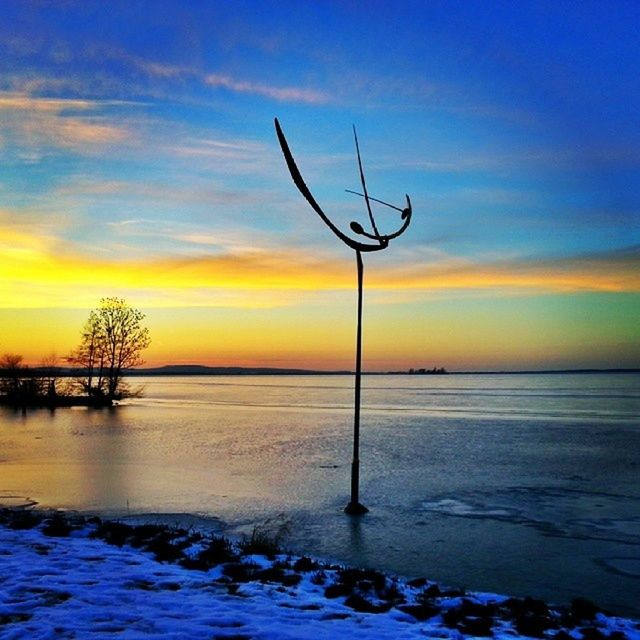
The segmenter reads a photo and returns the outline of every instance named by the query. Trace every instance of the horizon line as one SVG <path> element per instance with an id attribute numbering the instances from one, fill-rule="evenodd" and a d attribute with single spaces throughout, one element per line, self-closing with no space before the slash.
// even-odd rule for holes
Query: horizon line
<path id="1" fill-rule="evenodd" d="M 328 370 L 298 367 L 245 366 L 231 365 L 169 364 L 157 366 L 136 368 L 123 370 L 123 375 L 131 376 L 140 375 L 170 375 L 183 376 L 206 375 L 353 375 L 354 371 L 347 369 L 332 369 Z M 640 367 L 593 367 L 538 369 L 453 370 L 437 367 L 433 369 L 422 368 L 418 369 L 412 367 L 407 369 L 381 370 L 362 371 L 363 375 L 408 375 L 421 376 L 468 375 L 567 374 L 610 373 L 640 373 Z M 55 373 L 61 377 L 76 375 L 81 372 L 77 367 L 57 366 L 52 367 L 40 366 L 27 366 L 23 371 L 31 373 Z M 0 374 L 5 370 L 0 369 Z"/>

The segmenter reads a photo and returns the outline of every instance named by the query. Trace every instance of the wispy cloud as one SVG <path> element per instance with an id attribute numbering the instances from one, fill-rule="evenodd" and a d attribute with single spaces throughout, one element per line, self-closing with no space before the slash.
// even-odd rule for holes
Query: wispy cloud
<path id="1" fill-rule="evenodd" d="M 96 198 L 109 197 L 113 199 L 129 201 L 142 201 L 147 205 L 153 203 L 199 204 L 206 205 L 237 205 L 264 202 L 269 199 L 269 193 L 261 190 L 248 191 L 210 184 L 211 180 L 201 180 L 186 184 L 169 184 L 157 181 L 102 180 L 85 177 L 76 177 L 57 187 L 50 194 L 52 198 L 83 199 L 91 201 Z M 112 224 L 121 224 L 118 220 Z"/>
<path id="2" fill-rule="evenodd" d="M 0 208 L 0 269 L 4 269 L 5 273 L 14 272 L 24 265 L 43 265 L 55 259 L 56 253 L 62 250 L 63 243 L 60 239 L 60 235 L 73 224 L 74 218 L 69 213 L 43 212 L 20 209 L 10 209 Z"/>
<path id="3" fill-rule="evenodd" d="M 78 248 L 59 240 L 43 228 L 38 232 L 29 225 L 9 224 L 6 214 L 0 221 L 0 279 L 3 283 L 0 307 L 78 306 L 80 300 L 92 300 L 111 292 L 163 306 L 226 305 L 231 298 L 234 305 L 250 306 L 257 294 L 264 305 L 268 298 L 271 305 L 296 303 L 296 295 L 303 292 L 307 295 L 354 289 L 353 262 L 347 257 L 336 259 L 334 254 L 289 248 L 281 249 L 251 247 L 241 235 L 210 234 L 185 231 L 182 239 L 204 247 L 218 243 L 216 254 L 133 259 L 120 252 L 112 258 L 97 258 L 95 252 L 83 253 Z M 367 287 L 372 291 L 406 292 L 408 297 L 422 297 L 432 292 L 483 291 L 497 295 L 587 292 L 640 292 L 640 252 L 636 246 L 623 251 L 542 259 L 515 259 L 487 262 L 472 261 L 436 253 L 427 254 L 414 266 L 392 264 L 372 265 L 368 272 Z M 145 225 L 143 220 L 121 222 L 122 227 Z M 232 295 L 218 296 L 219 291 L 232 292 Z"/>
<path id="4" fill-rule="evenodd" d="M 273 165 L 271 151 L 263 144 L 248 140 L 233 140 L 215 139 L 204 137 L 199 138 L 195 137 L 189 132 L 185 132 L 179 142 L 174 139 L 168 139 L 160 143 L 164 152 L 171 156 L 188 160 L 197 160 L 198 164 L 204 165 L 217 173 L 222 170 L 225 174 L 271 173 Z"/>
<path id="5" fill-rule="evenodd" d="M 640 292 L 640 251 L 635 247 L 623 251 L 595 253 L 558 258 L 524 259 L 514 259 L 482 263 L 468 260 L 454 266 L 437 264 L 389 268 L 375 279 L 376 286 L 383 288 L 395 287 L 413 290 L 475 289 L 500 293 L 518 292 L 543 293 L 564 293 L 594 291 L 605 292 Z"/>
<path id="6" fill-rule="evenodd" d="M 64 113 L 76 111 L 96 111 L 106 107 L 142 105 L 138 102 L 119 100 L 94 100 L 71 98 L 38 97 L 26 92 L 0 92 L 0 110 L 10 110 L 33 111 L 52 113 Z"/>
<path id="7" fill-rule="evenodd" d="M 220 71 L 204 71 L 190 66 L 168 63 L 144 58 L 130 53 L 120 48 L 99 47 L 96 51 L 96 55 L 107 56 L 134 67 L 149 77 L 165 80 L 195 80 L 204 86 L 216 89 L 222 89 L 237 93 L 257 95 L 278 101 L 314 104 L 320 104 L 328 102 L 330 98 L 326 92 L 306 87 L 294 86 L 281 86 L 234 76 Z"/>
<path id="8" fill-rule="evenodd" d="M 301 102 L 313 104 L 319 104 L 328 102 L 328 98 L 327 94 L 316 90 L 294 87 L 279 87 L 243 80 L 237 80 L 227 75 L 215 74 L 208 74 L 204 76 L 203 80 L 206 85 L 212 87 L 219 87 L 236 92 L 260 95 L 266 97 L 279 101 L 288 102 Z"/>
<path id="9" fill-rule="evenodd" d="M 379 157 L 369 163 L 372 169 L 385 170 L 396 168 L 412 171 L 419 171 L 427 173 L 489 173 L 505 175 L 510 173 L 544 169 L 548 171 L 582 171 L 585 166 L 607 166 L 636 167 L 640 165 L 640 151 L 635 148 L 616 147 L 585 149 L 565 146 L 561 148 L 536 148 L 517 150 L 507 153 L 499 153 L 489 150 L 484 153 L 469 153 L 462 151 L 457 155 L 432 153 L 429 158 L 415 154 L 401 158 L 393 157 Z"/>
<path id="10" fill-rule="evenodd" d="M 9 110 L 34 111 L 52 113 L 59 113 L 65 110 L 87 110 L 95 108 L 95 104 L 88 100 L 72 99 L 37 98 L 26 94 L 14 93 L 5 93 L 0 95 L 0 110 Z"/>
<path id="11" fill-rule="evenodd" d="M 2 124 L 4 136 L 13 141 L 24 157 L 36 157 L 50 147 L 70 149 L 80 151 L 106 145 L 120 143 L 133 137 L 132 131 L 124 124 L 110 120 L 104 114 L 104 108 L 130 103 L 114 101 L 94 101 L 77 99 L 45 98 L 13 93 L 0 93 L 0 110 L 4 115 Z"/>
<path id="12" fill-rule="evenodd" d="M 173 221 L 169 222 L 140 218 L 106 223 L 117 236 L 126 240 L 132 238 L 153 240 L 155 244 L 162 241 L 170 241 L 175 255 L 177 246 L 181 247 L 180 254 L 194 256 L 201 260 L 203 253 L 236 255 L 256 252 L 258 247 L 266 253 L 279 245 L 282 252 L 282 242 L 276 242 L 280 239 L 272 232 L 249 228 L 239 223 L 232 228 L 213 229 L 185 222 Z"/>
<path id="13" fill-rule="evenodd" d="M 124 127 L 106 123 L 97 119 L 84 119 L 68 117 L 63 118 L 47 119 L 38 118 L 23 123 L 22 129 L 29 139 L 35 142 L 43 141 L 64 147 L 75 148 L 87 145 L 101 145 L 121 142 L 128 138 L 130 131 Z"/>

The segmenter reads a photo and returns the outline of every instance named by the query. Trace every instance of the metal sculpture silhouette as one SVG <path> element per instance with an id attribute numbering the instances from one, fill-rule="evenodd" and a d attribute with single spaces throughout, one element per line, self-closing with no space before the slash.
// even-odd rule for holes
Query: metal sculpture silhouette
<path id="1" fill-rule="evenodd" d="M 329 218 L 320 207 L 305 183 L 296 164 L 278 120 L 276 117 L 275 124 L 277 136 L 287 165 L 294 183 L 312 208 L 339 239 L 356 252 L 358 292 L 357 319 L 354 424 L 353 456 L 351 468 L 351 494 L 350 501 L 344 511 L 351 515 L 360 515 L 369 511 L 359 501 L 359 445 L 361 389 L 362 322 L 363 280 L 363 267 L 362 252 L 371 252 L 383 250 L 389 245 L 389 241 L 401 235 L 407 228 L 411 222 L 412 209 L 409 196 L 405 194 L 407 206 L 403 209 L 368 195 L 355 126 L 353 129 L 360 177 L 363 193 L 347 190 L 346 191 L 364 198 L 373 233 L 366 232 L 361 225 L 354 221 L 350 223 L 351 230 L 356 234 L 375 242 L 372 243 L 362 242 L 354 239 L 342 232 Z M 403 223 L 397 231 L 382 235 L 378 230 L 371 208 L 371 201 L 377 202 L 400 212 Z"/>

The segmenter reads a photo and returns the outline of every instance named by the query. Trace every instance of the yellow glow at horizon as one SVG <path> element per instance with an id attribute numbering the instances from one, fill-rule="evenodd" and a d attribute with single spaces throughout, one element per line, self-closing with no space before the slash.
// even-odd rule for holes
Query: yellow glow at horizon
<path id="1" fill-rule="evenodd" d="M 153 343 L 144 356 L 150 365 L 178 362 L 207 364 L 341 369 L 353 367 L 355 273 L 352 257 L 347 251 L 342 258 L 293 250 L 274 251 L 258 250 L 206 256 L 116 260 L 82 254 L 46 232 L 30 233 L 0 218 L 0 352 L 19 352 L 34 365 L 53 352 L 63 357 L 76 345 L 89 309 L 94 308 L 101 297 L 120 296 L 147 312 Z M 615 341 L 622 326 L 627 333 L 610 351 L 626 358 L 634 341 L 629 328 L 633 323 L 611 308 L 600 322 L 584 321 L 593 334 L 573 334 L 574 319 L 566 313 L 558 326 L 538 312 L 537 323 L 517 312 L 521 302 L 536 311 L 528 301 L 549 294 L 568 299 L 589 291 L 605 297 L 610 291 L 625 295 L 640 291 L 640 271 L 633 259 L 601 260 L 476 264 L 458 258 L 409 266 L 384 265 L 370 259 L 365 273 L 365 365 L 372 369 L 407 368 L 414 365 L 467 368 L 475 366 L 504 366 L 508 363 L 577 356 L 586 344 L 606 344 Z M 443 296 L 450 301 L 466 296 L 463 308 L 438 301 Z M 472 293 L 495 300 L 490 304 L 474 301 Z M 495 301 L 511 300 L 499 313 Z"/>
<path id="2" fill-rule="evenodd" d="M 483 298 L 433 300 L 425 305 L 415 303 L 387 305 L 367 300 L 364 315 L 364 365 L 369 370 L 405 369 L 421 366 L 445 366 L 450 369 L 546 367 L 555 362 L 561 367 L 596 362 L 596 357 L 610 366 L 630 366 L 640 358 L 638 331 L 632 317 L 633 308 L 638 308 L 638 296 L 629 296 L 617 306 L 609 294 L 588 294 L 585 298 L 579 295 L 573 299 L 558 295 L 539 298 L 498 299 Z M 147 366 L 170 364 L 207 364 L 215 366 L 258 366 L 333 369 L 353 369 L 355 330 L 354 295 L 344 295 L 342 299 L 313 304 L 267 309 L 196 308 L 144 309 L 152 338 L 152 345 L 144 354 Z M 31 364 L 36 365 L 53 351 L 63 358 L 77 343 L 89 310 L 69 309 L 32 309 L 28 310 L 0 310 L 0 352 L 19 352 Z"/>
<path id="3" fill-rule="evenodd" d="M 200 306 L 273 307 L 295 303 L 301 292 L 351 290 L 355 285 L 352 260 L 347 254 L 341 259 L 320 255 L 312 257 L 301 251 L 290 250 L 281 252 L 260 250 L 211 256 L 171 257 L 142 260 L 109 260 L 74 253 L 73 249 L 45 236 L 30 235 L 5 225 L 0 236 L 0 308 L 77 307 L 92 307 L 101 296 L 116 295 L 131 298 L 138 306 L 157 307 Z M 366 273 L 366 290 L 422 292 L 452 289 L 517 289 L 533 292 L 618 291 L 640 291 L 640 271 L 634 261 L 585 261 L 568 263 L 478 264 L 463 261 L 415 265 L 408 267 L 380 267 L 373 263 Z"/>

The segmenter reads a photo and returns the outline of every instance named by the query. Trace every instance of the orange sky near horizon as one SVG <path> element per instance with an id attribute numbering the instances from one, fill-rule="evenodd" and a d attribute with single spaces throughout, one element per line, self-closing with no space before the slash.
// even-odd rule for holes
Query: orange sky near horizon
<path id="1" fill-rule="evenodd" d="M 585 293 L 571 296 L 554 294 L 502 298 L 484 294 L 461 297 L 434 296 L 429 302 L 387 302 L 365 293 L 364 326 L 364 370 L 380 371 L 439 366 L 452 370 L 509 370 L 567 368 L 635 367 L 640 357 L 637 325 L 631 318 L 638 299 L 634 295 Z M 143 308 L 153 341 L 144 355 L 145 367 L 169 364 L 205 364 L 213 366 L 256 366 L 306 368 L 329 370 L 353 368 L 355 328 L 355 293 L 351 291 L 311 298 L 299 304 L 276 307 L 254 308 L 205 307 Z M 0 309 L 0 352 L 20 352 L 29 364 L 38 365 L 43 358 L 55 353 L 61 360 L 77 344 L 87 309 Z"/>
<path id="2" fill-rule="evenodd" d="M 317 252 L 312 255 L 286 247 L 279 251 L 245 249 L 218 255 L 157 259 L 117 260 L 83 254 L 61 241 L 5 223 L 0 242 L 0 353 L 19 352 L 33 366 L 53 352 L 63 359 L 75 345 L 89 309 L 96 306 L 100 297 L 121 296 L 146 312 L 153 343 L 144 356 L 148 367 L 176 363 L 328 369 L 352 369 L 355 319 L 355 270 L 350 252 Z M 639 360 L 636 318 L 640 273 L 634 254 L 577 259 L 476 261 L 446 256 L 409 261 L 406 265 L 365 258 L 364 361 L 368 370 L 404 370 L 409 368 L 440 366 L 455 370 L 608 367 L 636 366 Z"/>

